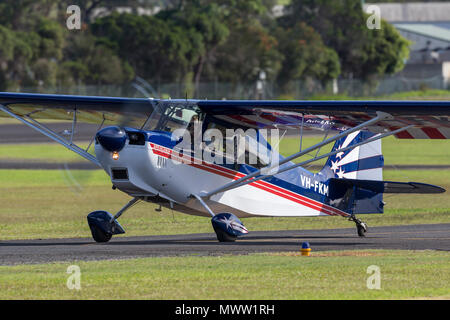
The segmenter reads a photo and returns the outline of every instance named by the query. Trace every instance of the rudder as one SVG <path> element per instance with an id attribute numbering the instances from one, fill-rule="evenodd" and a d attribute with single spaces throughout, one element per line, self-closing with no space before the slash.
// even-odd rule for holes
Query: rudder
<path id="1" fill-rule="evenodd" d="M 325 176 L 328 180 L 330 184 L 330 205 L 345 211 L 350 214 L 365 213 L 383 213 L 383 197 L 381 193 L 350 185 L 346 187 L 336 184 L 331 180 L 343 179 L 383 181 L 382 169 L 384 165 L 384 159 L 382 154 L 381 139 L 365 144 L 361 145 L 343 152 L 341 152 L 329 157 L 320 174 Z M 355 145 L 376 135 L 368 131 L 356 131 L 336 141 L 332 151 L 334 151 L 354 145 Z"/>
<path id="2" fill-rule="evenodd" d="M 366 180 L 383 180 L 382 169 L 384 165 L 384 159 L 382 154 L 381 139 L 351 149 L 344 152 L 340 152 L 334 155 L 329 157 L 321 173 L 326 174 L 328 178 L 340 178 Z M 337 140 L 332 150 L 333 151 L 357 144 L 376 135 L 368 131 L 357 131 Z"/>

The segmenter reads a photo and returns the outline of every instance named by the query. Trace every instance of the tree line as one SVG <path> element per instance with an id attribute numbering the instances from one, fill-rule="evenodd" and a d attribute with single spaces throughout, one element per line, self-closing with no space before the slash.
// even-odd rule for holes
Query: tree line
<path id="1" fill-rule="evenodd" d="M 367 28 L 368 15 L 363 12 L 360 0 L 292 0 L 281 16 L 275 16 L 271 11 L 277 0 L 169 0 L 165 1 L 125 0 L 76 0 L 64 1 L 42 0 L 5 0 L 0 3 L 0 90 L 19 90 L 25 87 L 43 87 L 54 86 L 124 84 L 138 76 L 153 84 L 175 82 L 194 88 L 201 82 L 215 81 L 237 83 L 251 83 L 257 80 L 261 71 L 265 72 L 267 80 L 275 82 L 287 92 L 294 80 L 311 78 L 319 81 L 325 85 L 337 77 L 356 78 L 368 81 L 400 71 L 409 54 L 409 43 L 390 25 L 383 20 L 379 30 Z M 81 9 L 81 30 L 69 30 L 66 25 L 68 5 L 77 4 Z M 160 8 L 150 15 L 139 15 L 138 7 Z M 119 13 L 113 10 L 118 6 L 132 8 L 131 13 Z M 93 13 L 100 8 L 109 13 L 97 16 Z"/>

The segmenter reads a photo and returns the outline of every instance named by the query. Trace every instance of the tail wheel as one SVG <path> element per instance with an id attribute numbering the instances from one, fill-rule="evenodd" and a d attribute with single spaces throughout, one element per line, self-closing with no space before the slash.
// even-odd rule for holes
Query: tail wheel
<path id="1" fill-rule="evenodd" d="M 368 229 L 367 224 L 363 222 L 359 219 L 358 219 L 353 215 L 352 214 L 349 218 L 349 220 L 354 222 L 355 223 L 357 228 L 357 232 L 358 236 L 363 237 L 365 237 L 365 233 L 366 233 Z"/>
<path id="2" fill-rule="evenodd" d="M 357 230 L 358 236 L 363 237 L 365 237 L 365 233 L 367 232 L 367 225 L 365 223 L 361 222 L 357 224 Z"/>

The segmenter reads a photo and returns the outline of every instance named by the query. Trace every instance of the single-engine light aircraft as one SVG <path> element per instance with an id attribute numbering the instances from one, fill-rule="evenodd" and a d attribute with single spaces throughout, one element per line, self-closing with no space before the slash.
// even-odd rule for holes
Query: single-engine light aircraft
<path id="1" fill-rule="evenodd" d="M 0 116 L 10 116 L 57 142 L 103 169 L 111 179 L 112 187 L 128 194 L 132 199 L 114 215 L 106 211 L 95 211 L 86 216 L 94 241 L 107 243 L 113 235 L 125 233 L 117 218 L 138 201 L 153 202 L 185 213 L 211 217 L 212 226 L 220 242 L 233 241 L 249 232 L 238 218 L 254 216 L 288 217 L 313 216 L 341 216 L 355 222 L 358 236 L 364 236 L 368 226 L 357 217 L 362 214 L 383 213 L 383 193 L 437 193 L 446 192 L 442 187 L 416 182 L 401 182 L 383 181 L 382 172 L 384 161 L 381 150 L 381 138 L 393 135 L 401 139 L 448 139 L 450 135 L 450 101 L 321 101 L 173 100 L 14 93 L 0 93 Z M 287 157 L 280 156 L 274 143 L 279 136 L 278 129 L 298 131 L 301 140 L 306 130 L 320 130 L 325 133 L 322 141 L 308 148 L 302 148 Z M 81 148 L 73 140 L 78 122 L 97 123 L 99 127 L 87 148 Z M 71 128 L 65 136 L 42 124 L 42 119 L 71 120 Z M 321 159 L 327 159 L 324 167 L 317 173 L 309 172 L 304 166 Z M 335 143 L 330 152 L 319 156 L 320 148 Z M 305 160 L 295 160 L 311 153 L 316 155 Z M 93 144 L 96 155 L 89 150 Z"/>

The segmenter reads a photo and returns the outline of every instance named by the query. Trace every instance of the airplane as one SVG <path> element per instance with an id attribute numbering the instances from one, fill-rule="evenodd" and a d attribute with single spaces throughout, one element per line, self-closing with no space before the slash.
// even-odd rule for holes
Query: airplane
<path id="1" fill-rule="evenodd" d="M 0 116 L 12 117 L 72 151 L 103 169 L 111 180 L 112 187 L 129 195 L 132 199 L 114 215 L 104 210 L 92 211 L 86 218 L 95 242 L 108 242 L 114 235 L 126 233 L 117 219 L 139 201 L 154 203 L 188 214 L 211 217 L 211 223 L 219 242 L 231 242 L 249 233 L 240 219 L 244 217 L 292 217 L 341 216 L 355 223 L 358 236 L 364 237 L 368 229 L 367 224 L 358 218 L 361 214 L 384 213 L 383 193 L 414 193 L 421 194 L 446 192 L 443 188 L 425 183 L 384 181 L 382 174 L 384 160 L 381 149 L 381 139 L 390 136 L 405 139 L 450 139 L 450 101 L 282 101 L 260 100 L 210 100 L 131 98 L 16 93 L 0 93 Z M 285 157 L 280 155 L 275 144 L 280 131 L 296 130 L 300 137 L 299 151 Z M 78 122 L 97 123 L 99 128 L 86 149 L 73 142 Z M 42 119 L 71 120 L 71 128 L 64 136 L 41 123 Z M 325 133 L 323 140 L 310 147 L 302 148 L 302 140 L 306 131 L 317 130 Z M 309 172 L 304 166 L 325 158 L 326 162 L 320 172 Z M 319 156 L 321 148 L 332 144 L 332 150 Z M 313 153 L 312 159 L 292 161 Z M 89 151 L 93 144 L 95 153 Z"/>

